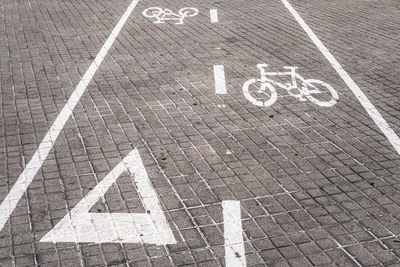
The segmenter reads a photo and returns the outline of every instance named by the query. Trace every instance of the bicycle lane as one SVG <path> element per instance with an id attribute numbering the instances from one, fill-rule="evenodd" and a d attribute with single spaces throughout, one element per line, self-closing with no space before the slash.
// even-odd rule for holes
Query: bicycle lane
<path id="1" fill-rule="evenodd" d="M 397 173 L 396 160 L 398 157 L 390 143 L 383 137 L 376 126 L 371 123 L 372 121 L 368 116 L 362 120 L 355 118 L 353 122 L 348 119 L 351 115 L 355 114 L 354 111 L 359 112 L 365 116 L 366 112 L 357 104 L 348 104 L 352 108 L 343 108 L 348 114 L 341 114 L 334 110 L 334 116 L 341 116 L 346 115 L 345 120 L 339 121 L 339 127 L 347 129 L 354 126 L 358 128 L 369 129 L 364 126 L 369 125 L 372 129 L 368 134 L 375 137 L 370 138 L 364 137 L 357 132 L 353 132 L 354 139 L 363 140 L 368 147 L 357 141 L 355 142 L 349 141 L 354 147 L 354 152 L 349 152 L 350 147 L 348 147 L 335 140 L 339 140 L 338 136 L 333 137 L 335 148 L 335 152 L 340 149 L 362 164 L 353 164 L 349 161 L 344 161 L 342 166 L 350 167 L 350 175 L 356 175 L 363 178 L 372 178 L 383 175 L 386 178 L 380 179 L 381 184 L 376 186 L 376 181 L 369 182 L 369 186 L 362 178 L 359 182 L 349 180 L 360 189 L 362 183 L 368 187 L 368 196 L 372 195 L 370 205 L 376 206 L 379 211 L 377 217 L 388 216 L 393 219 L 395 215 L 389 207 L 383 207 L 383 211 L 379 206 L 379 202 L 381 198 L 391 186 L 396 184 L 395 178 Z M 370 260 L 374 262 L 373 258 L 361 256 L 368 251 L 374 251 L 377 243 L 380 250 L 373 255 L 379 258 L 381 253 L 386 254 L 391 253 L 391 248 L 396 245 L 395 241 L 389 237 L 396 237 L 396 228 L 397 223 L 395 219 L 389 223 L 381 217 L 380 220 L 371 219 L 359 220 L 361 226 L 368 230 L 371 225 L 371 221 L 373 221 L 374 229 L 373 233 L 379 236 L 379 232 L 385 232 L 384 236 L 389 238 L 381 243 L 379 239 L 375 239 L 372 243 L 361 246 L 354 240 L 346 250 L 351 252 L 362 264 L 366 264 L 366 261 Z M 340 100 L 339 104 L 344 102 L 353 101 L 354 97 L 352 94 L 345 94 L 345 98 Z M 334 167 L 337 163 L 332 162 L 332 156 L 329 160 L 323 159 Z M 397 207 L 395 197 L 390 198 L 390 203 Z M 325 81 L 333 85 L 336 80 L 327 78 Z M 347 135 L 347 133 L 336 131 L 340 138 Z M 343 172 L 340 165 L 336 167 L 340 172 Z M 375 217 L 374 212 L 366 217 Z M 318 56 L 317 54 L 311 56 L 315 60 Z M 369 159 L 361 153 L 369 154 Z M 351 138 L 345 137 L 344 140 L 351 140 Z M 360 199 L 365 199 L 365 193 Z M 390 256 L 392 261 L 396 257 Z M 346 242 L 339 242 L 343 245 L 346 244 Z M 321 61 L 326 63 L 323 57 Z M 310 50 L 313 49 L 311 41 L 311 45 Z M 316 70 L 316 73 L 323 73 Z M 338 122 L 337 118 L 333 122 Z M 397 253 L 397 249 L 393 250 Z M 312 78 L 315 78 L 314 73 Z M 374 143 L 373 139 L 377 140 Z M 367 172 L 366 166 L 369 170 Z M 302 42 L 302 40 L 297 41 Z"/>
<path id="2" fill-rule="evenodd" d="M 48 216 L 51 208 L 56 219 L 67 211 L 66 195 L 80 195 L 79 191 L 65 192 L 59 174 L 62 173 L 68 177 L 87 172 L 83 163 L 73 162 L 72 158 L 81 156 L 80 161 L 90 160 L 82 152 L 74 118 L 66 123 L 56 144 L 46 142 L 44 151 L 50 146 L 57 146 L 57 158 L 52 151 L 31 185 L 32 173 L 29 169 L 27 177 L 23 174 L 45 135 L 67 101 L 67 97 L 71 94 L 90 64 L 114 25 L 123 11 L 117 6 L 112 6 L 98 1 L 94 3 L 88 2 L 48 3 L 44 1 L 33 2 L 12 2 L 2 4 L 1 37 L 1 104 L 2 108 L 1 119 L 1 153 L 0 160 L 1 192 L 0 199 L 2 203 L 0 219 L 1 228 L 0 243 L 1 250 L 0 263 L 6 266 L 31 266 L 39 262 L 43 264 L 58 264 L 73 254 L 68 248 L 57 253 L 40 243 L 37 238 L 51 228 L 51 221 Z M 71 265 L 79 264 L 78 256 L 67 259 Z M 29 164 L 34 170 L 37 166 L 37 160 L 31 160 L 36 164 Z M 24 185 L 30 185 L 29 189 L 25 195 Z M 73 199 L 69 205 L 73 206 L 77 203 Z M 15 192 L 8 195 L 13 187 Z M 19 204 L 15 209 L 14 204 Z M 17 178 L 19 182 L 16 187 Z"/>
<path id="3" fill-rule="evenodd" d="M 139 148 L 139 153 L 146 166 L 146 171 L 150 174 L 152 183 L 156 185 L 158 193 L 164 191 L 163 202 L 173 206 L 178 205 L 170 188 L 166 188 L 163 179 L 159 180 L 160 172 L 150 153 L 146 153 L 146 150 L 130 120 L 136 116 L 143 116 L 137 111 L 138 107 L 145 112 L 150 105 L 140 106 L 139 95 L 127 97 L 124 93 L 132 84 L 126 75 L 119 75 L 110 70 L 118 70 L 115 66 L 115 59 L 119 60 L 119 68 L 123 67 L 129 53 L 111 48 L 115 55 L 109 61 L 102 64 L 102 72 L 98 71 L 90 84 L 84 89 L 85 93 L 81 100 L 81 105 L 75 112 L 76 129 L 66 136 L 69 147 L 56 148 L 56 162 L 51 162 L 51 168 L 60 179 L 52 179 L 51 182 L 45 181 L 43 198 L 39 199 L 33 195 L 30 205 L 34 204 L 40 215 L 28 214 L 35 217 L 31 224 L 34 256 L 28 254 L 20 260 L 33 261 L 39 264 L 77 264 L 88 265 L 111 264 L 126 262 L 137 264 L 162 264 L 166 261 L 177 263 L 188 260 L 182 253 L 168 254 L 165 249 L 152 245 L 145 246 L 130 244 L 124 246 L 111 244 L 107 242 L 100 244 L 80 244 L 89 241 L 91 234 L 87 224 L 82 225 L 87 229 L 87 240 L 70 244 L 73 239 L 82 240 L 80 236 L 71 232 L 68 225 L 62 225 L 64 230 L 61 243 L 57 232 L 52 231 L 66 218 L 75 213 L 76 207 L 89 206 L 87 198 L 91 198 L 100 185 L 104 189 L 103 181 L 113 177 L 106 173 L 119 173 L 119 168 L 109 171 L 116 165 L 134 148 Z M 127 213 L 146 213 L 145 204 L 141 190 L 129 181 L 133 177 L 123 174 L 104 197 L 103 203 L 98 203 L 88 211 L 92 217 L 90 222 L 94 223 L 94 211 L 101 214 L 118 212 Z M 160 79 L 148 78 L 141 68 L 135 73 L 131 73 L 131 79 L 138 85 L 163 81 Z M 203 243 L 197 238 L 198 232 L 183 228 L 181 235 L 188 235 L 186 246 L 198 246 Z M 200 250 L 195 253 L 200 262 L 213 260 L 209 251 Z M 73 164 L 58 153 L 65 149 L 73 154 Z M 122 88 L 119 93 L 124 94 L 118 99 L 113 97 L 114 91 Z M 153 94 L 142 93 L 140 97 L 152 100 Z M 107 234 L 109 229 L 99 229 L 100 236 Z M 46 236 L 50 234 L 50 240 L 57 240 L 58 244 L 52 244 Z M 180 252 L 181 243 L 174 250 Z M 138 105 L 133 105 L 132 98 L 137 101 Z M 68 116 L 61 116 L 63 121 L 67 120 Z M 181 223 L 188 223 L 182 216 Z M 154 193 L 150 192 L 149 198 L 154 197 Z M 5 261 L 10 261 L 10 257 L 5 257 Z M 58 130 L 64 126 L 56 125 Z M 147 135 L 147 141 L 153 137 Z M 106 92 L 102 96 L 99 91 Z M 47 162 L 43 167 L 47 170 Z M 196 175 L 191 179 L 199 179 Z M 122 107 L 121 101 L 127 106 Z M 140 165 L 140 160 L 134 162 Z M 92 67 L 88 72 L 93 73 Z M 131 175 L 136 176 L 135 170 Z M 70 221 L 75 220 L 73 215 Z M 14 198 L 8 198 L 15 202 Z M 41 201 L 41 205 L 35 204 Z M 148 213 L 154 212 L 149 209 Z M 45 209 L 42 214 L 43 205 Z"/>
<path id="4" fill-rule="evenodd" d="M 375 165 L 376 159 L 375 155 L 371 157 L 375 157 L 371 160 L 372 159 L 364 159 L 361 155 L 357 155 L 358 151 L 357 152 L 351 151 L 345 146 L 342 145 L 342 150 L 343 150 L 348 153 L 347 154 L 352 156 L 356 161 L 360 159 L 362 159 L 366 161 L 366 164 L 370 170 L 374 170 L 373 174 L 367 173 L 362 174 L 367 177 L 371 175 L 373 180 L 369 184 L 372 188 L 367 189 L 373 191 L 373 187 L 371 186 L 375 184 L 374 177 L 375 177 L 381 173 L 384 173 L 384 167 Z M 387 150 L 384 146 L 388 146 L 388 142 L 387 141 L 382 144 L 379 144 L 377 141 L 375 145 L 370 141 L 372 140 L 367 138 L 364 140 L 368 141 L 369 145 L 373 148 L 375 146 L 379 147 L 379 153 L 384 151 L 386 158 L 385 162 L 382 163 L 387 165 L 384 166 L 389 166 L 389 170 L 393 173 L 389 173 L 388 177 L 385 179 L 380 181 L 383 183 L 383 187 L 379 188 L 380 192 L 382 190 L 386 190 L 389 183 L 391 183 L 390 179 L 394 176 L 394 175 L 393 171 L 397 171 L 393 168 L 393 163 L 392 163 L 388 165 L 387 159 L 390 159 L 397 156 L 396 154 L 395 154 L 391 151 Z M 382 229 L 395 229 L 396 225 L 396 224 L 384 222 L 373 222 L 378 226 L 374 227 L 375 235 L 377 231 L 378 232 L 383 231 Z M 361 122 L 366 124 L 367 125 L 371 125 L 371 123 L 373 128 L 376 132 L 377 127 L 372 124 L 370 118 L 367 116 L 365 116 L 365 113 L 362 108 L 356 110 L 361 112 L 359 113 L 364 113 L 364 120 L 366 120 Z M 356 150 L 366 149 L 364 145 L 355 140 L 351 140 L 351 144 L 355 144 L 352 146 L 355 146 Z M 385 237 L 392 237 L 395 235 L 396 231 L 392 232 L 389 230 L 385 233 Z M 352 94 L 351 94 L 347 96 L 349 97 L 352 104 L 349 104 L 349 106 L 354 106 L 353 102 L 357 103 Z M 380 133 L 378 131 L 378 134 L 373 134 L 378 141 L 383 140 Z M 359 139 L 363 140 L 363 138 L 359 133 L 358 134 L 356 128 L 355 131 L 354 136 L 355 136 Z M 377 200 L 375 200 L 380 198 L 380 195 L 375 191 L 376 196 L 375 197 L 374 201 L 376 202 L 371 205 L 375 205 L 377 204 Z M 355 164 L 359 166 L 355 166 L 352 166 L 353 169 L 357 169 L 357 167 L 361 168 L 365 167 L 361 164 Z M 369 224 L 372 223 L 367 218 L 364 223 L 364 227 Z M 359 122 L 359 118 L 356 118 L 353 123 L 357 126 Z M 345 163 L 339 163 L 347 166 L 350 165 L 351 161 L 346 162 L 345 160 Z M 335 83 L 335 82 L 339 84 L 341 82 L 334 81 L 334 79 L 329 79 L 333 82 L 330 83 Z M 337 75 L 333 70 L 332 75 L 332 76 L 336 76 L 336 80 L 337 79 Z M 356 250 L 357 255 L 361 258 L 362 258 L 359 253 L 361 252 L 357 251 Z M 341 115 L 343 118 L 343 114 L 338 114 L 337 110 L 335 116 L 337 117 L 337 115 Z M 390 214 L 388 214 L 388 210 L 386 208 L 386 214 L 392 217 Z M 371 150 L 366 153 L 373 153 L 375 152 Z M 321 62 L 325 62 L 326 65 L 326 61 L 322 58 Z M 354 114 L 354 111 L 349 111 L 350 114 Z M 313 55 L 313 59 L 314 58 L 319 55 Z M 365 184 L 365 182 L 360 182 L 360 184 Z M 359 188 L 363 185 L 358 185 Z M 335 122 L 337 125 L 337 118 Z M 342 122 L 338 122 L 342 124 L 344 123 Z M 357 242 L 353 243 L 357 245 Z M 394 243 L 392 241 L 390 245 Z M 314 77 L 310 75 L 313 79 Z M 359 172 L 361 170 L 356 170 Z M 363 170 L 366 172 L 366 169 Z M 392 167 L 391 169 L 390 167 L 391 165 Z M 363 229 L 367 229 L 369 228 L 365 228 Z M 356 245 L 353 246 L 357 247 Z M 375 241 L 377 241 L 376 238 Z M 327 75 L 322 75 L 325 76 Z M 359 234 L 361 233 L 356 233 Z"/>
<path id="5" fill-rule="evenodd" d="M 388 255 L 388 262 L 396 262 L 398 251 L 394 238 L 397 233 L 397 220 L 392 208 L 398 206 L 394 196 L 398 190 L 392 188 L 398 183 L 394 180 L 398 171 L 396 165 L 397 153 L 346 86 L 330 65 L 314 45 L 282 4 L 269 1 L 265 6 L 252 6 L 249 11 L 243 11 L 231 17 L 249 18 L 249 24 L 258 25 L 255 30 L 249 31 L 252 27 L 243 27 L 242 32 L 235 29 L 235 33 L 248 41 L 244 46 L 254 50 L 259 49 L 262 56 L 253 63 L 266 63 L 277 60 L 278 66 L 299 66 L 298 73 L 305 77 L 323 80 L 338 90 L 340 98 L 338 104 L 331 108 L 319 108 L 309 102 L 294 104 L 299 101 L 291 96 L 280 99 L 268 109 L 279 114 L 279 123 L 281 131 L 278 138 L 274 138 L 272 143 L 298 168 L 305 174 L 318 180 L 314 184 L 303 181 L 295 187 L 302 188 L 306 194 L 297 199 L 299 203 L 310 205 L 312 212 L 318 211 L 315 215 L 311 213 L 312 217 L 326 229 L 341 250 L 332 254 L 345 253 L 358 264 L 377 263 L 382 260 L 382 255 Z M 350 231 L 338 217 L 342 211 L 347 217 L 344 221 L 358 226 Z M 330 205 L 325 206 L 317 200 L 320 198 L 333 203 L 337 212 L 330 213 Z M 296 183 L 290 183 L 285 176 L 286 188 L 293 187 Z M 388 206 L 380 206 L 382 198 L 388 200 Z M 360 235 L 368 235 L 371 242 L 364 244 L 365 239 Z M 363 209 L 359 206 L 366 208 L 367 212 L 356 212 L 351 209 Z M 238 79 L 237 87 L 243 84 L 247 79 Z M 343 199 L 340 190 L 350 190 Z M 392 196 L 386 198 L 387 190 L 394 190 Z M 254 41 L 255 35 L 266 41 Z M 232 70 L 241 69 L 236 65 Z M 359 201 L 369 203 L 359 205 Z M 292 156 L 300 154 L 303 158 Z M 272 114 L 274 121 L 277 114 Z M 285 94 L 284 90 L 276 90 Z M 279 131 L 274 130 L 275 135 Z"/>
<path id="6" fill-rule="evenodd" d="M 383 260 L 371 252 L 371 246 L 392 241 L 395 236 L 395 225 L 383 219 L 392 218 L 388 211 L 379 207 L 381 196 L 369 193 L 376 192 L 372 184 L 385 184 L 372 164 L 377 152 L 365 145 L 365 139 L 375 148 L 383 138 L 357 101 L 309 40 L 281 3 L 259 3 L 250 7 L 238 1 L 218 6 L 219 25 L 208 26 L 208 7 L 197 7 L 195 3 L 174 4 L 170 9 L 176 11 L 183 7 L 195 6 L 201 11 L 197 17 L 187 18 L 182 26 L 167 23 L 154 26 L 150 19 L 137 22 L 141 26 L 128 28 L 122 47 L 115 48 L 122 57 L 117 63 L 132 83 L 123 85 L 114 110 L 121 104 L 126 110 L 133 109 L 141 116 L 131 116 L 147 149 L 154 157 L 161 171 L 158 176 L 168 180 L 167 193 L 160 195 L 165 211 L 178 239 L 178 244 L 167 246 L 165 252 L 175 264 L 199 261 L 198 252 L 205 253 L 215 262 L 223 262 L 222 214 L 220 204 L 222 200 L 241 200 L 247 264 L 279 261 L 316 263 L 327 262 L 360 264 L 366 259 L 372 261 Z M 260 108 L 251 104 L 242 94 L 242 86 L 249 79 L 258 76 L 256 63 L 267 63 L 276 71 L 285 66 L 299 66 L 298 71 L 303 77 L 324 80 L 339 92 L 339 101 L 333 108 L 322 108 L 309 101 L 303 103 L 277 88 L 280 96 L 272 106 Z M 215 95 L 212 69 L 215 64 L 224 65 L 228 94 Z M 152 6 L 163 6 L 163 2 L 140 2 L 142 10 Z M 395 253 L 380 250 L 388 256 L 385 263 L 397 260 Z M 391 157 L 392 151 L 381 149 L 380 153 Z M 377 209 L 384 217 L 375 218 Z M 143 47 L 138 48 L 137 44 L 143 42 Z"/>
<path id="7" fill-rule="evenodd" d="M 255 66 L 263 49 L 249 43 L 245 48 L 224 48 L 224 38 L 217 47 L 200 42 L 206 34 L 211 34 L 209 30 L 201 31 L 199 17 L 184 22 L 197 30 L 178 29 L 173 24 L 149 33 L 149 27 L 140 27 L 152 48 L 139 66 L 150 66 L 145 72 L 152 74 L 151 81 L 146 81 L 135 97 L 141 116 L 132 118 L 150 152 L 154 156 L 174 191 L 159 195 L 171 224 L 179 237 L 178 244 L 168 246 L 163 253 L 171 257 L 175 264 L 199 261 L 199 250 L 215 261 L 223 262 L 222 213 L 220 209 L 221 200 L 241 199 L 244 231 L 252 232 L 246 238 L 246 257 L 250 266 L 252 262 L 305 261 L 335 261 L 343 264 L 341 260 L 359 263 L 364 259 L 357 252 L 369 255 L 371 261 L 377 259 L 359 248 L 366 235 L 373 241 L 379 242 L 379 236 L 384 230 L 384 237 L 394 237 L 392 226 L 363 214 L 362 221 L 355 209 L 373 210 L 375 198 L 367 196 L 364 181 L 354 182 L 358 175 L 362 177 L 372 175 L 368 183 L 377 183 L 374 173 L 359 162 L 368 161 L 360 150 L 366 148 L 351 136 L 362 136 L 352 126 L 344 134 L 338 136 L 334 126 L 359 121 L 357 117 L 353 119 L 343 112 L 349 106 L 354 107 L 357 103 L 347 91 L 336 89 L 343 94 L 334 110 L 324 110 L 290 97 L 280 98 L 272 107 L 273 112 L 250 106 L 241 93 L 241 87 L 246 80 L 257 75 Z M 315 71 L 308 66 L 320 68 L 325 64 L 319 52 L 299 51 L 298 67 L 305 67 L 304 72 L 299 70 L 302 76 L 324 80 L 336 88 L 345 88 L 332 70 Z M 226 78 L 238 76 L 239 91 L 216 97 L 214 91 L 204 89 L 213 87 L 213 75 L 207 74 L 213 65 L 220 63 L 227 67 Z M 170 67 L 180 65 L 171 59 L 165 63 L 160 61 L 166 50 L 176 54 L 175 50 L 187 52 L 182 57 L 185 64 L 183 68 L 191 72 L 171 74 Z M 293 59 L 290 47 L 279 54 L 279 42 L 266 52 L 273 51 L 266 59 L 271 66 L 289 65 L 279 57 Z M 254 30 L 249 37 L 243 33 L 223 36 L 229 44 L 234 43 L 236 38 L 251 39 L 257 34 Z M 282 6 L 268 4 L 277 14 L 285 12 Z M 235 87 L 234 83 L 227 82 L 227 93 Z M 330 203 L 344 198 L 343 203 L 326 205 L 324 201 Z M 259 44 L 268 45 L 271 41 L 266 42 L 258 36 Z M 306 231 L 307 236 L 297 239 L 301 231 Z M 296 29 L 296 23 L 284 22 L 289 24 L 289 28 Z M 260 21 L 258 17 L 248 24 L 254 25 Z M 153 63 L 167 71 L 154 69 Z M 258 14 L 255 9 L 245 15 Z M 353 199 L 364 204 L 360 208 Z M 177 49 L 173 44 L 173 40 L 180 44 Z M 252 63 L 253 71 L 245 69 Z M 219 12 L 219 17 L 222 21 L 224 12 Z M 130 36 L 141 36 L 134 31 Z M 179 96 L 172 100 L 174 91 Z M 308 118 L 303 119 L 302 113 L 308 114 Z M 292 39 L 281 33 L 283 39 Z M 308 247 L 319 248 L 309 252 Z M 247 32 L 251 26 L 243 26 Z M 176 5 L 174 10 L 180 10 L 180 6 Z M 295 112 L 289 112 L 292 105 Z M 356 114 L 357 108 L 349 114 Z M 244 66 L 240 62 L 250 62 Z M 171 75 L 175 80 L 168 81 Z M 231 62 L 233 71 L 229 72 Z"/>
<path id="8" fill-rule="evenodd" d="M 324 261 L 355 262 L 351 250 L 359 250 L 360 243 L 370 240 L 379 242 L 378 236 L 392 237 L 386 233 L 393 230 L 370 215 L 378 200 L 365 194 L 372 189 L 360 179 L 367 176 L 369 183 L 378 183 L 377 173 L 361 164 L 376 156 L 352 136 L 366 137 L 368 132 L 360 133 L 351 125 L 343 135 L 336 127 L 361 121 L 356 117 L 351 117 L 342 111 L 350 110 L 352 115 L 363 112 L 332 71 L 328 69 L 323 70 L 323 58 L 310 45 L 301 49 L 295 45 L 300 38 L 307 45 L 306 35 L 302 39 L 299 29 L 279 3 L 259 3 L 250 7 L 238 1 L 218 6 L 219 26 L 209 24 L 207 2 L 198 7 L 195 2 L 179 2 L 168 8 L 175 11 L 187 6 L 197 7 L 200 12 L 198 16 L 188 19 L 178 28 L 173 24 L 153 25 L 151 20 L 141 17 L 141 11 L 152 6 L 164 6 L 162 2 L 144 1 L 138 4 L 110 54 L 105 60 L 89 89 L 85 104 L 96 109 L 100 116 L 92 116 L 89 111 L 83 111 L 79 120 L 82 125 L 89 123 L 92 129 L 82 133 L 82 144 L 95 155 L 100 154 L 100 160 L 91 159 L 99 178 L 111 168 L 134 147 L 138 148 L 150 178 L 161 200 L 162 205 L 178 243 L 164 247 L 132 244 L 71 245 L 87 253 L 81 256 L 85 262 L 89 257 L 93 264 L 122 262 L 139 263 L 189 264 L 195 262 L 214 265 L 224 264 L 223 214 L 221 204 L 223 200 L 241 200 L 247 264 L 289 262 L 314 263 Z M 297 65 L 302 76 L 326 81 L 340 92 L 339 103 L 329 110 L 288 96 L 281 97 L 270 107 L 255 107 L 242 95 L 242 87 L 245 81 L 258 75 L 255 65 L 264 61 L 279 71 L 283 65 Z M 129 188 L 127 198 L 117 189 L 106 193 L 107 204 L 99 204 L 93 209 L 124 212 L 144 212 L 134 188 Z M 213 68 L 215 64 L 224 65 L 227 88 L 227 95 L 215 95 Z M 276 40 L 264 39 L 264 36 L 277 36 L 294 48 L 282 48 Z M 274 14 L 271 19 L 260 20 L 265 9 Z M 56 243 L 55 250 L 70 248 L 71 244 Z M 84 177 L 94 186 L 96 178 L 89 175 Z M 298 35 L 293 36 L 291 29 L 297 29 Z M 276 26 L 275 21 L 282 21 L 283 25 Z M 278 88 L 280 97 L 286 93 Z M 297 57 L 296 62 L 287 62 Z M 133 121 L 138 131 L 131 126 Z"/>

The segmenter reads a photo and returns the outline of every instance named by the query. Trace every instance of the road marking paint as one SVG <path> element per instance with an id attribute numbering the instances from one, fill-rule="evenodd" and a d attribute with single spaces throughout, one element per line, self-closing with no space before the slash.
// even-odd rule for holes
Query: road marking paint
<path id="1" fill-rule="evenodd" d="M 239 267 L 246 266 L 246 262 L 245 251 L 243 240 L 243 232 L 242 227 L 240 205 L 240 201 L 222 201 L 223 213 L 224 224 L 225 252 L 225 262 L 227 267 Z"/>
<path id="2" fill-rule="evenodd" d="M 210 9 L 210 17 L 211 23 L 218 23 L 218 14 L 217 9 Z"/>
<path id="3" fill-rule="evenodd" d="M 367 97 L 340 64 L 329 51 L 309 27 L 296 11 L 287 0 L 281 0 L 282 2 L 291 13 L 303 29 L 325 57 L 330 63 L 353 93 L 375 123 L 380 129 L 384 134 L 388 140 L 392 145 L 398 154 L 400 155 L 400 139 L 392 129 L 376 108 L 372 104 Z"/>
<path id="4" fill-rule="evenodd" d="M 38 148 L 12 188 L 1 204 L 0 207 L 0 230 L 1 232 L 6 223 L 30 184 L 50 152 L 59 134 L 72 114 L 75 107 L 83 94 L 98 68 L 102 62 L 126 21 L 139 0 L 133 0 L 107 39 L 94 60 L 71 95 L 68 100 L 40 144 Z"/>
<path id="5" fill-rule="evenodd" d="M 186 7 L 182 8 L 177 12 L 179 13 L 175 13 L 171 10 L 166 8 L 165 9 L 158 7 L 151 7 L 146 9 L 142 12 L 143 17 L 144 16 L 150 18 L 156 18 L 156 20 L 152 23 L 157 24 L 161 24 L 166 22 L 164 21 L 177 21 L 174 23 L 179 25 L 184 24 L 184 19 L 187 17 L 193 17 L 199 14 L 199 10 L 193 7 Z"/>
<path id="6" fill-rule="evenodd" d="M 300 101 L 306 101 L 308 100 L 317 105 L 325 107 L 331 107 L 337 103 L 339 96 L 336 90 L 328 84 L 320 80 L 314 79 L 304 79 L 297 71 L 298 67 L 288 66 L 282 67 L 288 71 L 273 72 L 267 71 L 268 64 L 262 63 L 257 65 L 257 67 L 260 71 L 260 79 L 251 79 L 245 82 L 242 88 L 244 96 L 253 104 L 260 107 L 268 107 L 275 103 L 278 97 L 275 87 L 279 87 L 287 91 L 289 95 L 296 98 Z M 290 83 L 283 84 L 272 79 L 275 76 L 290 76 L 292 82 Z M 318 94 L 322 92 L 329 92 L 331 98 L 328 100 L 318 100 Z M 297 80 L 301 80 L 302 84 L 301 90 L 298 85 Z M 252 84 L 259 84 L 260 88 L 257 88 Z M 293 88 L 299 93 L 292 93 Z M 265 100 L 258 98 L 263 95 Z M 316 85 L 320 85 L 318 89 Z M 313 97 L 315 93 L 317 97 Z"/>
<path id="7" fill-rule="evenodd" d="M 137 149 L 134 149 L 99 183 L 50 231 L 39 242 L 77 242 L 114 243 L 146 243 L 160 245 L 175 244 L 176 240 L 164 214 L 161 207 L 156 193 L 151 183 L 141 158 Z M 119 177 L 123 173 L 128 171 L 132 176 L 140 198 L 147 213 L 89 213 L 89 210 L 105 195 L 107 191 Z"/>
<path id="8" fill-rule="evenodd" d="M 225 77 L 224 66 L 222 65 L 214 65 L 214 70 L 215 88 L 215 93 L 218 94 L 227 94 Z"/>

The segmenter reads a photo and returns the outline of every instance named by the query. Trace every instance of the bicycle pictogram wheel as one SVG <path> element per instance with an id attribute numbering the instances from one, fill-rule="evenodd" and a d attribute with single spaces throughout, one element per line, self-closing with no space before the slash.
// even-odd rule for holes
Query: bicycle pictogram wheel
<path id="1" fill-rule="evenodd" d="M 181 16 L 190 17 L 196 16 L 199 12 L 196 8 L 186 7 L 181 9 L 178 12 Z"/>
<path id="2" fill-rule="evenodd" d="M 336 90 L 330 85 L 322 81 L 315 79 L 308 79 L 303 81 L 302 85 L 302 89 L 306 97 L 313 103 L 323 107 L 331 107 L 337 103 L 339 96 Z"/>
<path id="3" fill-rule="evenodd" d="M 276 90 L 272 84 L 264 82 L 261 83 L 255 79 L 251 79 L 247 81 L 246 81 L 244 85 L 243 86 L 243 93 L 246 98 L 247 99 L 252 103 L 257 106 L 263 107 L 267 107 L 270 106 L 276 102 L 277 98 L 277 94 Z M 266 92 L 268 87 L 269 94 Z M 266 100 L 263 100 L 267 97 L 267 98 L 270 98 Z M 259 84 L 261 86 L 255 86 Z"/>

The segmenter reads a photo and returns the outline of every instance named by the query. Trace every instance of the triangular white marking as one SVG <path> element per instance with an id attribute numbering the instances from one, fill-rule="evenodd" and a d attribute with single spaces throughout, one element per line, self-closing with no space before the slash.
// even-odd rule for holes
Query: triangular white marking
<path id="1" fill-rule="evenodd" d="M 92 190 L 60 221 L 56 225 L 56 226 L 43 237 L 39 242 L 77 242 L 114 243 L 145 243 L 161 245 L 172 244 L 177 242 L 162 210 L 156 193 L 150 181 L 137 149 L 134 149 Z M 89 211 L 96 202 L 102 197 L 121 174 L 128 170 L 133 177 L 144 207 L 149 213 L 89 213 Z"/>

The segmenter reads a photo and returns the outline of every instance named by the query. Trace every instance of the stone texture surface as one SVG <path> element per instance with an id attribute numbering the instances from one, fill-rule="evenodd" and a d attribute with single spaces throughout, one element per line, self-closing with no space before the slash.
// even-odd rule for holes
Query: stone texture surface
<path id="1" fill-rule="evenodd" d="M 140 0 L 55 143 L 53 149 L 0 235 L 0 266 L 224 266 L 224 239 L 221 201 L 237 200 L 241 201 L 243 232 L 248 266 L 387 266 L 400 264 L 400 168 L 400 158 L 357 100 L 279 0 L 185 1 Z M 125 0 L 18 1 L 0 0 L 0 200 L 4 199 L 113 28 L 130 3 Z M 399 71 L 400 53 L 399 2 L 395 0 L 346 1 L 290 0 L 294 7 L 370 99 L 396 133 L 400 135 L 400 75 Z M 162 246 L 134 244 L 40 243 L 40 239 L 59 221 L 125 156 L 134 148 L 138 148 L 178 244 Z M 309 101 L 302 102 L 277 87 L 278 101 L 269 107 L 256 107 L 243 96 L 242 85 L 248 80 L 259 76 L 257 63 L 267 63 L 273 71 L 282 70 L 284 66 L 297 66 L 302 77 L 324 80 L 339 92 L 339 102 L 331 108 L 320 107 Z M 90 212 L 144 212 L 140 198 L 128 175 L 120 178 Z M 153 24 L 153 20 L 142 16 L 142 11 L 154 5 L 176 11 L 183 7 L 197 7 L 199 15 L 185 19 L 183 26 L 172 23 Z M 224 65 L 228 94 L 215 95 L 213 64 Z M 218 9 L 219 23 L 210 23 L 209 11 L 212 7 Z"/>

